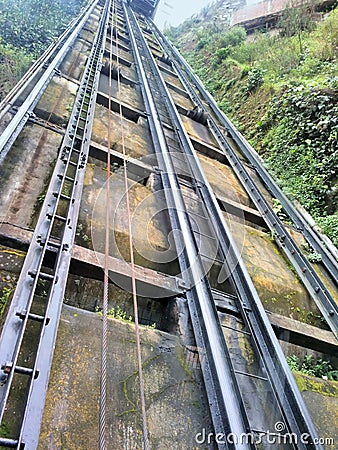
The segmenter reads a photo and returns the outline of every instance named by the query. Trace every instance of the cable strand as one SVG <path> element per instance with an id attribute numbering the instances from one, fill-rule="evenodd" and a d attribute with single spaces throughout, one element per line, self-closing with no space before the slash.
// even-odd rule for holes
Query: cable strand
<path id="1" fill-rule="evenodd" d="M 102 323 L 101 357 L 101 368 L 100 391 L 100 406 L 99 429 L 99 450 L 106 450 L 106 410 L 107 388 L 107 364 L 108 342 L 108 317 L 109 289 L 109 254 L 110 248 L 109 244 L 110 234 L 110 179 L 111 163 L 110 159 L 111 137 L 111 92 L 112 94 L 111 72 L 109 75 L 109 93 L 108 118 L 107 170 L 106 193 L 105 237 L 105 246 L 103 300 Z M 111 39 L 110 52 L 110 69 L 111 71 L 112 53 L 112 25 L 110 28 Z M 111 0 L 109 0 L 108 9 L 109 7 L 109 17 L 108 24 L 111 23 Z M 115 5 L 115 0 L 112 1 Z"/>
<path id="2" fill-rule="evenodd" d="M 120 71 L 117 69 L 118 100 L 119 98 L 119 110 L 121 129 L 122 146 L 123 156 L 123 166 L 125 189 L 126 205 L 128 220 L 129 247 L 130 253 L 131 278 L 132 284 L 133 305 L 134 309 L 135 330 L 138 368 L 139 382 L 140 395 L 142 418 L 143 444 L 144 450 L 150 450 L 148 431 L 144 387 L 144 381 L 142 365 L 141 343 L 139 322 L 137 293 L 133 244 L 132 225 L 130 209 L 130 203 L 127 168 L 127 159 L 125 145 L 125 140 L 123 122 L 123 117 L 121 99 L 121 84 Z M 117 67 L 119 64 L 118 32 L 118 31 L 116 25 L 116 41 Z M 117 14 L 116 16 L 116 22 L 117 20 Z"/>

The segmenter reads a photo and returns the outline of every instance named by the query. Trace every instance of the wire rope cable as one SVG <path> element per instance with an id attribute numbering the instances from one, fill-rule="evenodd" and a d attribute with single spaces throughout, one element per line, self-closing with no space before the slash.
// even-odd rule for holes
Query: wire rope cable
<path id="1" fill-rule="evenodd" d="M 109 292 L 109 254 L 110 248 L 109 244 L 110 232 L 110 175 L 111 163 L 110 159 L 111 137 L 111 105 L 112 83 L 111 70 L 112 64 L 112 26 L 110 26 L 110 48 L 109 52 L 110 56 L 109 89 L 108 114 L 107 147 L 107 170 L 106 193 L 105 237 L 104 275 L 102 314 L 102 328 L 101 351 L 101 367 L 100 390 L 100 402 L 99 425 L 99 450 L 106 450 L 106 413 L 107 391 L 107 364 L 108 342 L 108 314 Z M 112 7 L 111 0 L 109 0 L 109 13 L 108 27 L 112 20 Z M 113 7 L 114 5 L 116 0 L 113 0 Z"/>
<path id="2" fill-rule="evenodd" d="M 133 246 L 132 223 L 131 218 L 127 166 L 127 159 L 125 145 L 122 105 L 121 100 L 122 96 L 121 89 L 121 80 L 119 68 L 118 28 L 117 27 L 117 13 L 116 16 L 116 41 L 117 77 L 117 95 L 119 103 L 119 111 L 121 130 L 121 136 L 123 160 L 123 168 L 125 188 L 126 207 L 128 223 L 129 246 L 130 256 L 131 278 L 134 313 L 137 359 L 141 407 L 142 419 L 143 445 L 144 450 L 150 450 L 148 432 L 145 397 L 144 386 L 144 381 L 142 363 L 141 342 L 138 309 L 138 305 L 135 270 L 135 264 Z"/>

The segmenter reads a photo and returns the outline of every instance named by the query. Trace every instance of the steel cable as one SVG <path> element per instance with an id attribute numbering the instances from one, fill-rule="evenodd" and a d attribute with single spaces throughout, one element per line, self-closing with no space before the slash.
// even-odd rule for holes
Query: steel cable
<path id="1" fill-rule="evenodd" d="M 112 89 L 111 72 L 109 74 L 109 93 L 108 116 L 107 163 L 106 199 L 105 233 L 105 247 L 104 270 L 104 283 L 102 321 L 101 359 L 100 399 L 99 432 L 99 450 L 106 450 L 106 410 L 107 388 L 107 364 L 108 342 L 108 313 L 109 291 L 109 254 L 110 248 L 109 244 L 110 230 L 110 175 L 111 163 L 110 159 L 111 137 L 111 97 Z M 110 71 L 111 71 L 112 61 L 112 26 L 110 26 L 110 38 L 111 42 L 110 49 Z M 108 3 L 109 13 L 108 25 L 111 21 L 111 0 Z"/>
<path id="2" fill-rule="evenodd" d="M 123 167 L 125 188 L 126 206 L 128 222 L 129 245 L 132 288 L 135 326 L 136 345 L 140 395 L 142 418 L 143 446 L 144 450 L 149 450 L 150 448 L 148 434 L 144 385 L 144 381 L 142 365 L 142 361 L 141 344 L 138 311 L 138 306 L 134 258 L 133 245 L 132 226 L 130 210 L 130 203 L 127 168 L 127 159 L 126 154 L 123 121 L 123 117 L 121 99 L 121 83 L 119 67 L 118 29 L 117 28 L 117 13 L 116 16 L 116 40 L 117 76 L 118 95 L 119 105 L 119 110 L 121 130 L 121 136 L 123 159 Z"/>

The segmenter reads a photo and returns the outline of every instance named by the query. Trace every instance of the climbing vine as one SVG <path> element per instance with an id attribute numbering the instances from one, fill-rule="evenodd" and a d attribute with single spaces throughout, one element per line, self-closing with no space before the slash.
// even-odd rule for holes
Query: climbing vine
<path id="1" fill-rule="evenodd" d="M 316 217 L 333 214 L 337 210 L 338 200 L 337 182 L 338 150 L 337 144 L 338 140 L 338 89 L 331 87 L 329 83 L 327 88 L 314 87 L 308 88 L 301 85 L 285 87 L 279 95 L 273 98 L 268 112 L 259 125 L 258 130 L 270 129 L 263 140 L 264 153 L 272 171 L 282 186 L 289 195 L 299 201 Z"/>

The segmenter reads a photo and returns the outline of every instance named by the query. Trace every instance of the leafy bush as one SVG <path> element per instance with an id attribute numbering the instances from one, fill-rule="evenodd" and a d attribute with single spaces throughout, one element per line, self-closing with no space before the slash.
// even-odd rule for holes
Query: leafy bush
<path id="1" fill-rule="evenodd" d="M 321 217 L 316 219 L 316 221 L 319 226 L 324 234 L 326 234 L 332 241 L 334 245 L 338 247 L 338 214 L 334 214 L 325 217 Z"/>
<path id="2" fill-rule="evenodd" d="M 268 156 L 268 162 L 274 173 L 288 193 L 299 201 L 316 217 L 334 213 L 337 209 L 336 170 L 338 163 L 337 143 L 338 135 L 338 107 L 337 103 L 338 91 L 329 89 L 315 88 L 306 88 L 302 86 L 290 86 L 284 88 L 281 94 L 272 101 L 270 109 L 261 126 L 270 128 L 263 145 Z"/>
<path id="3" fill-rule="evenodd" d="M 220 62 L 224 59 L 225 59 L 229 56 L 230 52 L 229 48 L 225 47 L 223 47 L 221 48 L 216 50 L 215 55 L 217 57 L 217 61 Z"/>
<path id="4" fill-rule="evenodd" d="M 322 255 L 320 253 L 316 252 L 313 252 L 308 255 L 308 260 L 313 263 L 321 262 L 322 260 Z"/>
<path id="5" fill-rule="evenodd" d="M 237 26 L 224 33 L 222 34 L 221 34 L 218 40 L 218 45 L 221 47 L 234 47 L 239 45 L 245 41 L 246 37 L 246 30 L 242 27 Z"/>
<path id="6" fill-rule="evenodd" d="M 77 15 L 84 0 L 0 0 L 0 27 L 2 39 L 4 44 L 9 44 L 18 48 L 24 49 L 29 53 L 36 55 L 40 54 L 48 45 L 51 41 L 57 38 L 66 27 L 72 18 Z"/>
<path id="7" fill-rule="evenodd" d="M 312 376 L 322 378 L 324 377 L 330 380 L 338 381 L 338 370 L 334 369 L 330 361 L 320 359 L 316 359 L 311 355 L 305 355 L 303 362 L 300 362 L 299 358 L 295 355 L 291 355 L 286 358 L 289 366 L 291 370 L 303 373 Z"/>
<path id="8" fill-rule="evenodd" d="M 264 71 L 260 68 L 256 67 L 249 71 L 247 75 L 247 81 L 245 86 L 244 89 L 245 94 L 248 95 L 253 92 L 264 83 Z"/>

